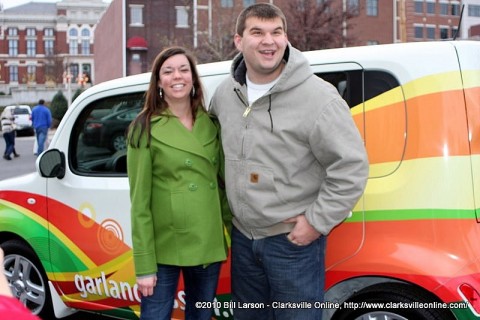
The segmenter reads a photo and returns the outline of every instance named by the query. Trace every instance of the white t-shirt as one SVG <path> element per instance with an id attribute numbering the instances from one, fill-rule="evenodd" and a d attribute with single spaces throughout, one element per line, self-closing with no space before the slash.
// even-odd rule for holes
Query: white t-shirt
<path id="1" fill-rule="evenodd" d="M 263 84 L 258 84 L 251 82 L 247 75 L 246 77 L 248 101 L 249 105 L 252 105 L 254 101 L 261 97 L 270 90 L 277 81 L 278 81 L 279 77 L 273 81 L 269 83 Z"/>

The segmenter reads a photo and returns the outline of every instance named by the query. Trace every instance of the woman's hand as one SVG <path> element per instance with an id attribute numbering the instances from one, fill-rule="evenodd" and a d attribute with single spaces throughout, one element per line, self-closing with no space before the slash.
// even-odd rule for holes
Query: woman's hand
<path id="1" fill-rule="evenodd" d="M 140 278 L 137 278 L 137 282 L 139 291 L 140 291 L 143 296 L 148 296 L 153 295 L 154 288 L 156 285 L 157 278 L 155 274 L 151 276 L 144 277 Z"/>

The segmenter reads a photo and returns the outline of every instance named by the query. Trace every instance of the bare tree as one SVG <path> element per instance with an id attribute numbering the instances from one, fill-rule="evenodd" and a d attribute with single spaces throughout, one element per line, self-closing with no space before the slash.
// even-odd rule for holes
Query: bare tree
<path id="1" fill-rule="evenodd" d="M 348 7 L 344 10 L 342 6 L 342 1 L 336 0 L 326 0 L 322 1 L 312 0 L 289 0 L 287 10 L 284 10 L 288 23 L 287 32 L 289 40 L 296 48 L 303 51 L 341 47 L 350 43 L 354 40 L 344 36 L 344 30 L 351 28 L 352 24 L 347 22 L 356 15 L 358 8 Z"/>

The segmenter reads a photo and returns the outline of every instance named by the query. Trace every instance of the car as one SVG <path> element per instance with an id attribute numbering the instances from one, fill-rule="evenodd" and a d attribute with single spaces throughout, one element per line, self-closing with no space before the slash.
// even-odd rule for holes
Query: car
<path id="1" fill-rule="evenodd" d="M 323 309 L 324 320 L 379 319 L 451 320 L 480 320 L 480 41 L 430 41 L 333 49 L 305 52 L 313 73 L 336 87 L 350 107 L 351 114 L 365 143 L 370 165 L 369 177 L 365 191 L 348 218 L 329 234 L 325 256 L 326 277 L 324 301 L 302 302 L 274 301 L 269 308 L 300 308 L 309 306 Z M 106 147 L 87 145 L 84 138 L 87 127 L 103 127 L 121 112 L 115 105 L 142 106 L 151 74 L 146 73 L 100 83 L 86 90 L 72 103 L 57 129 L 48 149 L 37 157 L 35 173 L 0 181 L 0 245 L 5 254 L 5 273 L 15 295 L 36 314 L 45 319 L 61 318 L 79 310 L 97 313 L 119 319 L 138 319 L 140 314 L 140 296 L 134 270 L 130 213 L 130 196 L 125 149 L 113 152 Z M 222 266 L 215 300 L 202 303 L 204 307 L 212 307 L 214 319 L 232 320 L 238 305 L 231 302 L 230 258 Z M 229 76 L 231 61 L 198 65 L 207 105 L 216 87 Z M 173 319 L 183 319 L 185 315 L 185 290 L 181 281 L 175 296 Z M 232 116 L 243 122 L 246 131 L 258 124 L 242 116 L 242 110 Z M 258 164 L 253 163 L 240 169 L 246 172 Z M 101 140 L 101 130 L 91 136 Z M 292 104 L 292 118 L 298 106 Z M 286 132 L 278 127 L 278 135 Z"/>
<path id="2" fill-rule="evenodd" d="M 11 111 L 14 116 L 15 120 L 14 119 L 15 127 L 16 131 L 18 135 L 27 135 L 31 136 L 34 135 L 34 130 L 32 122 L 32 118 L 31 113 L 32 115 L 31 107 L 28 105 L 12 105 L 10 106 L 4 107 L 12 110 Z"/>
<path id="3" fill-rule="evenodd" d="M 114 112 L 102 117 L 98 119 L 90 119 L 86 121 L 83 136 L 83 141 L 86 145 L 104 148 L 108 148 L 110 151 L 115 152 L 126 149 L 126 130 L 131 121 L 134 119 L 140 110 L 138 106 L 133 106 L 133 107 Z"/>

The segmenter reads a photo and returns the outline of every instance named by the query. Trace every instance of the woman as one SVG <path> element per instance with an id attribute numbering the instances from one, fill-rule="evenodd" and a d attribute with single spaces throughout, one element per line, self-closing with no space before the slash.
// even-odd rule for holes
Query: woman
<path id="1" fill-rule="evenodd" d="M 14 147 L 15 140 L 14 119 L 11 109 L 6 108 L 2 111 L 0 122 L 1 120 L 1 128 L 5 142 L 6 146 L 5 151 L 3 157 L 6 160 L 12 160 L 11 154 L 16 154 Z"/>
<path id="2" fill-rule="evenodd" d="M 172 47 L 164 50 L 155 58 L 150 82 L 143 109 L 129 127 L 127 162 L 130 187 L 133 251 L 138 287 L 141 293 L 141 320 L 170 319 L 179 277 L 182 271 L 186 297 L 185 319 L 211 319 L 212 310 L 196 308 L 195 302 L 211 302 L 215 296 L 221 262 L 227 258 L 227 248 L 224 229 L 231 216 L 218 185 L 218 177 L 222 160 L 217 127 L 204 109 L 202 88 L 193 58 L 184 48 Z"/>

